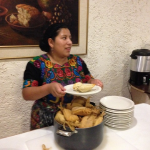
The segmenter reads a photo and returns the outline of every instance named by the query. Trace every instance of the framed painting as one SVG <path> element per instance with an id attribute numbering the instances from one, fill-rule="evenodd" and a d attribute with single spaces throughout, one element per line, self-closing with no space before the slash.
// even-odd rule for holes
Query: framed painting
<path id="1" fill-rule="evenodd" d="M 88 34 L 87 30 L 88 26 L 88 10 L 89 0 L 10 0 L 0 0 L 0 59 L 21 58 L 26 58 L 33 57 L 39 55 L 43 53 L 40 49 L 38 45 L 42 35 L 45 29 L 50 25 L 54 23 L 66 23 L 69 27 L 71 31 L 72 36 L 73 46 L 71 52 L 72 54 L 76 54 L 81 55 L 87 53 L 87 38 Z M 28 11 L 26 9 L 37 11 L 37 17 L 35 14 L 34 20 L 30 19 L 29 21 L 27 14 Z"/>

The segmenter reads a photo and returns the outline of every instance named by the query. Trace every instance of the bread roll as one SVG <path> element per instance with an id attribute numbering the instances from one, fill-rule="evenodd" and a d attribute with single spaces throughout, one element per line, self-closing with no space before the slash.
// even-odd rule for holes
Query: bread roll
<path id="1" fill-rule="evenodd" d="M 32 6 L 24 4 L 19 4 L 15 6 L 17 7 L 16 8 L 18 12 L 18 16 L 17 14 L 19 24 L 26 27 L 32 27 L 36 25 L 40 22 L 41 14 L 38 9 Z"/>
<path id="2" fill-rule="evenodd" d="M 14 26 L 15 25 L 19 24 L 17 17 L 13 14 L 11 14 L 10 17 L 10 24 L 11 22 Z"/>

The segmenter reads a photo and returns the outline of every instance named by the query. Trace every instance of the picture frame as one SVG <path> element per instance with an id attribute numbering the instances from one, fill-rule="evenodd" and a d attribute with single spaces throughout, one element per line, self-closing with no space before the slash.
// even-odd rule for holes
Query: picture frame
<path id="1" fill-rule="evenodd" d="M 87 49 L 88 31 L 88 14 L 89 0 L 79 0 L 79 9 L 78 16 L 79 14 L 78 29 L 78 42 L 77 44 L 73 44 L 71 51 L 71 54 L 83 55 L 87 54 Z M 6 59 L 23 58 L 31 58 L 35 56 L 37 56 L 42 54 L 45 53 L 41 51 L 38 45 L 25 45 L 13 46 L 15 45 L 7 46 L 1 46 L 0 44 L 0 59 Z"/>

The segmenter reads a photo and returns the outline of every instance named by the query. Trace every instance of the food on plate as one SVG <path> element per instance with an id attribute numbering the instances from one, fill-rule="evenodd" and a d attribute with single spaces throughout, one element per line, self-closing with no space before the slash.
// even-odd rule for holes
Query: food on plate
<path id="1" fill-rule="evenodd" d="M 76 82 L 78 83 L 73 84 L 73 90 L 78 91 L 78 88 L 83 84 L 80 82 Z"/>
<path id="2" fill-rule="evenodd" d="M 46 148 L 45 144 L 42 144 L 42 150 L 51 150 L 51 148 Z"/>
<path id="3" fill-rule="evenodd" d="M 19 25 L 22 25 L 26 27 L 30 27 L 36 25 L 39 21 L 37 20 L 40 20 L 40 15 L 41 15 L 38 9 L 32 6 L 24 4 L 19 4 L 15 6 L 17 7 L 16 8 L 18 12 L 18 15 L 17 15 L 19 23 L 21 24 Z"/>
<path id="4" fill-rule="evenodd" d="M 73 132 L 75 129 L 76 128 L 87 128 L 95 126 L 99 124 L 103 121 L 103 116 L 104 118 L 105 113 L 102 109 L 97 106 L 90 107 L 90 100 L 88 97 L 87 99 L 83 97 L 78 96 L 77 98 L 76 96 L 72 102 L 73 103 L 69 103 L 63 106 L 61 102 L 59 107 L 60 109 L 56 114 L 55 118 L 54 118 L 58 123 L 62 124 L 63 127 L 66 131 L 66 126 L 68 126 Z M 81 101 L 82 103 L 82 104 L 80 103 Z M 83 102 L 84 100 L 84 104 Z M 87 106 L 89 107 L 86 107 Z"/>
<path id="5" fill-rule="evenodd" d="M 91 89 L 96 85 L 94 84 L 82 84 L 78 89 L 79 92 L 83 92 L 82 93 L 91 91 Z"/>
<path id="6" fill-rule="evenodd" d="M 91 91 L 91 89 L 96 85 L 94 84 L 84 84 L 80 82 L 78 82 L 73 85 L 73 90 L 77 91 L 82 93 Z"/>
<path id="7" fill-rule="evenodd" d="M 17 17 L 13 14 L 11 14 L 10 17 L 10 23 L 14 24 L 18 24 L 19 23 Z"/>
<path id="8" fill-rule="evenodd" d="M 10 17 L 10 23 L 14 24 L 18 24 L 23 26 L 26 27 L 33 27 L 39 24 L 40 22 L 41 24 L 42 16 L 42 15 L 38 9 L 30 5 L 22 4 L 18 4 L 17 6 L 16 4 L 16 8 L 18 12 L 18 14 L 17 15 L 11 14 Z"/>

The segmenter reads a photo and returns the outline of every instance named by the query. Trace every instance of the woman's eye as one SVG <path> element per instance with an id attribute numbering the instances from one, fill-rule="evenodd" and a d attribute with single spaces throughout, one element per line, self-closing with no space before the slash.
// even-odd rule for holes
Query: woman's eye
<path id="1" fill-rule="evenodd" d="M 63 39 L 66 39 L 66 37 L 63 37 Z"/>

